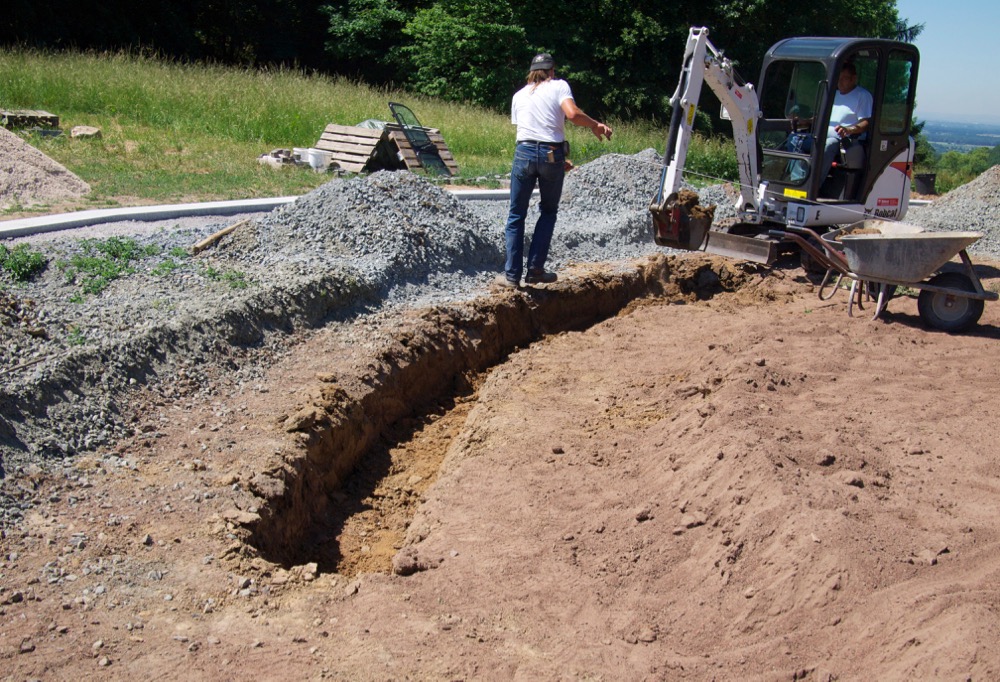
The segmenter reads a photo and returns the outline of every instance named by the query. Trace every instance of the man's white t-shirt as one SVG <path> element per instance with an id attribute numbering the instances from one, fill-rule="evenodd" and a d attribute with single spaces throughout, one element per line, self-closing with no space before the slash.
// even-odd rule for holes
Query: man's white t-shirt
<path id="1" fill-rule="evenodd" d="M 561 107 L 562 102 L 573 97 L 569 84 L 563 80 L 551 79 L 536 85 L 528 84 L 513 95 L 511 110 L 511 122 L 517 126 L 517 141 L 531 140 L 531 141 L 560 142 L 565 140 L 564 126 L 565 122 L 565 114 Z"/>
<path id="2" fill-rule="evenodd" d="M 836 126 L 850 126 L 855 125 L 864 119 L 871 118 L 873 106 L 873 97 L 866 89 L 857 86 L 846 94 L 841 94 L 838 90 L 835 96 L 830 118 L 830 124 L 828 130 L 828 139 L 834 139 L 838 137 L 835 131 Z"/>

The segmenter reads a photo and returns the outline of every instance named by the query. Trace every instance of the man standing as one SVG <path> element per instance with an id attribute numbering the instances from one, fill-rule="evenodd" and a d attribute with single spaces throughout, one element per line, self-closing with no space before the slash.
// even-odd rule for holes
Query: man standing
<path id="1" fill-rule="evenodd" d="M 511 110 L 511 120 L 517 127 L 516 147 L 511 174 L 510 208 L 505 232 L 506 244 L 505 272 L 498 279 L 503 286 L 514 288 L 519 286 L 523 269 L 525 225 L 530 199 L 537 181 L 540 194 L 539 215 L 529 247 L 524 281 L 529 284 L 556 282 L 556 274 L 544 270 L 556 220 L 566 167 L 564 123 L 568 119 L 575 125 L 589 128 L 598 139 L 610 139 L 613 131 L 610 127 L 591 118 L 576 106 L 568 82 L 555 78 L 555 65 L 551 54 L 541 53 L 532 58 L 526 85 L 513 96 Z"/>
<path id="2" fill-rule="evenodd" d="M 848 61 L 842 67 L 838 80 L 838 90 L 835 96 L 831 113 L 823 162 L 823 178 L 828 174 L 840 149 L 842 138 L 856 137 L 865 133 L 869 126 L 873 108 L 873 97 L 866 89 L 858 85 L 858 74 L 854 64 Z"/>

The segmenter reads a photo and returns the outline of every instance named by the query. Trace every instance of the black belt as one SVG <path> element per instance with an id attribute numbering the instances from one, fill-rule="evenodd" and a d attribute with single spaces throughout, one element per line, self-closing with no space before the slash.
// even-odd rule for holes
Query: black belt
<path id="1" fill-rule="evenodd" d="M 516 144 L 539 145 L 545 145 L 557 147 L 562 145 L 564 143 L 558 142 L 541 141 L 533 140 L 519 140 Z"/>

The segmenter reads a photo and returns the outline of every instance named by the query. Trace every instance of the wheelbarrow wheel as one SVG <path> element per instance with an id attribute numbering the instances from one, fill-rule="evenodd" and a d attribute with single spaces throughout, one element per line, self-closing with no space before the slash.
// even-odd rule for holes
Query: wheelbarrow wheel
<path id="1" fill-rule="evenodd" d="M 918 309 L 921 319 L 929 326 L 947 332 L 962 332 L 978 322 L 984 310 L 984 301 L 950 293 L 922 290 L 918 297 Z M 972 292 L 976 292 L 972 282 L 966 275 L 954 272 L 940 273 L 930 280 L 928 284 L 944 288 Z"/>

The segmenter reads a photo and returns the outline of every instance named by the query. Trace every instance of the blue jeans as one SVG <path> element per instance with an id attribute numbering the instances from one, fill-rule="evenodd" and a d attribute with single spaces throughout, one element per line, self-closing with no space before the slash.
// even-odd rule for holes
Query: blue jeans
<path id="1" fill-rule="evenodd" d="M 532 271 L 542 270 L 546 261 L 556 221 L 565 172 L 564 166 L 565 156 L 562 144 L 518 142 L 516 148 L 511 175 L 510 208 L 505 232 L 506 250 L 505 276 L 510 280 L 519 282 L 523 271 L 525 224 L 531 197 L 537 181 L 540 193 L 539 217 L 535 225 L 528 252 L 527 267 Z"/>

